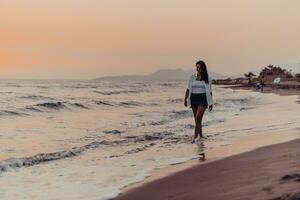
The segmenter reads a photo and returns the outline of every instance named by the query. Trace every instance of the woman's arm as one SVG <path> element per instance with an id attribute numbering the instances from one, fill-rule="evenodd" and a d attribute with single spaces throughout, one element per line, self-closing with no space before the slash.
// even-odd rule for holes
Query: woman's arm
<path id="1" fill-rule="evenodd" d="M 188 81 L 188 85 L 185 93 L 184 103 L 184 107 L 185 105 L 187 108 L 188 101 L 187 103 L 188 96 L 189 98 L 189 93 L 191 89 L 191 87 L 193 76 L 191 76 Z"/>
<path id="2" fill-rule="evenodd" d="M 213 109 L 213 105 L 210 105 L 209 107 L 209 111 L 211 111 Z M 211 95 L 212 97 L 212 93 L 211 91 Z"/>
<path id="3" fill-rule="evenodd" d="M 210 78 L 209 82 L 210 90 L 211 97 L 213 97 L 212 88 L 212 81 Z M 209 106 L 209 110 L 210 112 L 213 108 L 213 105 Z"/>
<path id="4" fill-rule="evenodd" d="M 187 89 L 185 95 L 184 102 L 184 106 L 188 107 L 187 106 L 187 99 L 189 95 L 189 89 Z"/>

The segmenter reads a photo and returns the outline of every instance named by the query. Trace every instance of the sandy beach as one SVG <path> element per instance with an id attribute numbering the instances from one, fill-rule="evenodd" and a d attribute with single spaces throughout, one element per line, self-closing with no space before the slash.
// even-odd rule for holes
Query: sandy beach
<path id="1" fill-rule="evenodd" d="M 204 162 L 194 161 L 157 170 L 152 176 L 142 183 L 136 184 L 124 190 L 124 192 L 116 198 L 116 200 L 143 199 L 168 199 L 185 200 L 202 199 L 207 200 L 230 199 L 248 199 L 293 200 L 300 199 L 300 145 L 299 134 L 299 128 L 296 130 L 289 130 L 294 133 L 294 138 L 284 136 L 280 130 L 276 131 L 266 132 L 269 137 L 261 136 L 251 136 L 243 138 L 237 141 L 233 145 L 225 146 L 213 151 L 206 151 L 210 158 Z M 299 95 L 299 91 L 292 89 L 283 89 L 277 90 L 273 88 L 269 88 L 264 91 L 267 93 L 273 93 L 285 96 L 290 95 Z M 238 87 L 234 89 L 252 89 L 246 87 L 242 88 Z"/>
<path id="2" fill-rule="evenodd" d="M 263 93 L 272 93 L 277 94 L 282 96 L 297 95 L 299 96 L 300 94 L 300 83 L 298 82 L 292 81 L 294 82 L 289 82 L 283 83 L 276 85 L 270 83 L 266 84 L 263 90 Z M 240 84 L 236 84 L 238 85 L 223 85 L 222 87 L 226 88 L 237 89 L 241 89 L 255 91 L 260 92 L 255 89 L 255 86 L 251 86 Z"/>
<path id="3" fill-rule="evenodd" d="M 143 199 L 172 199 L 176 200 L 199 199 L 211 200 L 222 199 L 271 199 L 275 200 L 287 199 L 294 200 L 299 199 L 300 195 L 300 147 L 300 139 L 289 142 L 268 146 L 246 153 L 230 157 L 203 165 L 196 166 L 150 183 L 144 185 L 119 196 L 116 200 Z"/>

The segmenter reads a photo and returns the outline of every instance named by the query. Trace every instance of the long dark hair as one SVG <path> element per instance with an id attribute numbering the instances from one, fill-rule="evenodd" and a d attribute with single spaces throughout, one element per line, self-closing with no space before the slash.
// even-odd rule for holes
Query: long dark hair
<path id="1" fill-rule="evenodd" d="M 199 65 L 200 65 L 201 69 L 201 79 L 205 81 L 207 84 L 208 82 L 208 74 L 206 65 L 204 61 L 201 60 L 196 63 L 196 66 Z"/>

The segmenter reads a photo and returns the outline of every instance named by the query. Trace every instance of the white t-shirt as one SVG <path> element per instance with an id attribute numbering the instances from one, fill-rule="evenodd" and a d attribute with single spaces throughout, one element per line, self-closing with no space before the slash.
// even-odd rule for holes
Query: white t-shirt
<path id="1" fill-rule="evenodd" d="M 205 93 L 207 92 L 206 89 L 209 89 L 210 93 L 212 90 L 212 81 L 210 77 L 208 77 L 208 81 L 210 82 L 206 83 L 205 81 L 200 81 L 196 80 L 197 76 L 196 74 L 195 74 L 191 76 L 188 83 L 188 88 L 190 91 L 190 93 L 197 93 L 197 94 L 201 93 Z"/>
<path id="2" fill-rule="evenodd" d="M 206 93 L 206 91 L 204 83 L 203 82 L 205 81 L 193 80 L 192 79 L 192 84 L 191 93 L 197 94 Z"/>

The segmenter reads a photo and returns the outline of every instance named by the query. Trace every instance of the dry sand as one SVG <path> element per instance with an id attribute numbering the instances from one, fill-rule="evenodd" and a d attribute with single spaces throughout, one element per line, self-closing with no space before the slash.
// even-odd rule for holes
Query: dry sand
<path id="1" fill-rule="evenodd" d="M 211 200 L 216 200 L 255 199 L 259 200 L 262 199 L 279 200 L 283 199 L 292 200 L 300 200 L 300 139 L 289 142 L 263 147 L 256 150 L 202 165 L 195 166 L 191 168 L 184 170 L 174 174 L 143 185 L 120 195 L 116 200 L 134 200 L 139 199 L 148 200 L 192 200 L 196 199 Z"/>

